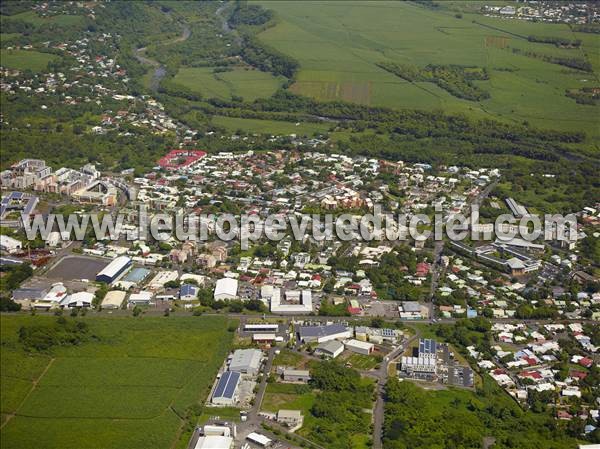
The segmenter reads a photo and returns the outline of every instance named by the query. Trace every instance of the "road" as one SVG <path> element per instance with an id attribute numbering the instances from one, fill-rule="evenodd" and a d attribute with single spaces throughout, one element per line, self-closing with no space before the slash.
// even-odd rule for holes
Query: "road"
<path id="1" fill-rule="evenodd" d="M 429 307 L 429 315 L 430 319 L 434 319 L 434 298 L 435 294 L 441 274 L 443 274 L 444 267 L 441 263 L 441 257 L 443 253 L 444 245 L 444 240 L 435 241 L 434 246 L 431 283 L 428 307 Z M 484 200 L 488 197 L 491 192 L 499 182 L 496 180 L 491 183 L 476 196 L 470 204 L 480 206 Z"/>
<path id="2" fill-rule="evenodd" d="M 384 418 L 384 404 L 385 386 L 388 376 L 389 364 L 391 363 L 407 349 L 414 340 L 419 338 L 419 332 L 417 331 L 414 336 L 413 336 L 399 346 L 384 358 L 384 360 L 379 369 L 377 387 L 377 398 L 373 413 L 373 449 L 381 449 L 382 445 Z"/>

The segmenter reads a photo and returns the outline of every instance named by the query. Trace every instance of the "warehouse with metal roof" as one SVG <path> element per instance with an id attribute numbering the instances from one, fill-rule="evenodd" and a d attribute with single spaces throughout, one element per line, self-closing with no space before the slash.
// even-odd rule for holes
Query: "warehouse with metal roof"
<path id="1" fill-rule="evenodd" d="M 114 290 L 107 292 L 100 306 L 104 309 L 116 309 L 120 308 L 124 301 L 126 296 L 126 292 L 118 290 Z"/>
<path id="2" fill-rule="evenodd" d="M 115 259 L 108 265 L 103 269 L 96 275 L 96 281 L 101 282 L 110 283 L 117 279 L 120 276 L 131 266 L 132 262 L 130 258 L 126 256 L 120 256 Z"/>
<path id="3" fill-rule="evenodd" d="M 246 374 L 255 375 L 258 373 L 262 359 L 262 351 L 255 349 L 239 349 L 234 352 L 229 365 L 229 371 L 235 371 Z"/>
<path id="4" fill-rule="evenodd" d="M 237 298 L 238 284 L 238 280 L 231 278 L 224 278 L 217 280 L 214 293 L 214 300 L 222 300 L 235 299 Z"/>

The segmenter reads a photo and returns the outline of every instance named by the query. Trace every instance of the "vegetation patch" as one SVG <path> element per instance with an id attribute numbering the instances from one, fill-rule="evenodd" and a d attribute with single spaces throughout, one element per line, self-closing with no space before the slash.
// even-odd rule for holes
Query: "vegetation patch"
<path id="1" fill-rule="evenodd" d="M 455 97 L 473 101 L 478 101 L 490 98 L 489 92 L 483 90 L 473 83 L 474 80 L 488 80 L 489 76 L 485 68 L 460 66 L 454 65 L 429 65 L 423 68 L 406 64 L 400 64 L 384 62 L 377 65 L 382 68 L 410 82 L 430 82 L 436 84 L 441 88 L 447 91 Z"/>
<path id="2" fill-rule="evenodd" d="M 47 64 L 60 58 L 58 56 L 51 54 L 28 50 L 10 50 L 2 49 L 0 52 L 1 66 L 12 69 L 23 70 L 30 70 L 34 72 L 41 72 L 47 69 Z"/>
<path id="3" fill-rule="evenodd" d="M 24 449 L 38 447 L 41 439 L 48 448 L 126 448 L 169 447 L 178 442 L 180 428 L 185 431 L 181 439 L 185 439 L 203 410 L 200 405 L 208 394 L 215 375 L 231 345 L 232 334 L 227 331 L 227 319 L 223 317 L 162 317 L 150 318 L 116 317 L 104 318 L 87 316 L 61 324 L 63 318 L 48 316 L 2 315 L 1 319 L 2 347 L 1 355 L 2 413 L 13 414 L 0 433 L 1 447 Z M 83 325 L 87 330 L 81 338 L 77 327 Z M 42 354 L 35 349 L 24 351 L 24 345 L 29 348 L 41 348 Z"/>
<path id="4" fill-rule="evenodd" d="M 575 100 L 579 104 L 595 105 L 599 104 L 600 100 L 600 87 L 586 87 L 578 89 L 570 89 L 566 91 L 566 96 Z"/>

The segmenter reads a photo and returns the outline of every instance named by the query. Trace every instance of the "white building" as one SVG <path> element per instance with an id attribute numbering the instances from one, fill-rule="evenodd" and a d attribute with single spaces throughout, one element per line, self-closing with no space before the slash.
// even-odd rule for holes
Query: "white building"
<path id="1" fill-rule="evenodd" d="M 94 294 L 87 292 L 79 292 L 66 296 L 60 303 L 60 307 L 91 307 L 93 304 Z"/>
<path id="2" fill-rule="evenodd" d="M 150 304 L 153 297 L 153 293 L 149 291 L 141 291 L 138 293 L 132 293 L 130 296 L 128 301 L 130 305 L 148 305 Z"/>
<path id="3" fill-rule="evenodd" d="M 214 300 L 231 300 L 237 298 L 238 286 L 238 280 L 231 278 L 224 278 L 217 280 L 214 292 Z"/>
<path id="4" fill-rule="evenodd" d="M 14 253 L 19 252 L 22 248 L 22 243 L 18 240 L 6 235 L 0 235 L 0 249 L 9 253 Z"/>
<path id="5" fill-rule="evenodd" d="M 293 299 L 287 303 L 281 303 L 281 289 L 275 287 L 272 292 L 270 308 L 271 312 L 277 314 L 307 314 L 313 312 L 312 294 L 310 290 L 302 290 L 302 293 L 298 292 L 297 296 L 291 291 L 286 292 L 286 300 L 288 296 Z"/>
<path id="6" fill-rule="evenodd" d="M 374 348 L 374 344 L 372 343 L 352 339 L 345 342 L 345 348 L 353 352 L 360 354 L 367 355 L 371 354 Z"/>

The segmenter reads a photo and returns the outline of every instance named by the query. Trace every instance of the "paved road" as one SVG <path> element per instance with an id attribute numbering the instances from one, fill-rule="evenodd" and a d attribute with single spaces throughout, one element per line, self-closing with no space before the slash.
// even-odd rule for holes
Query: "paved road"
<path id="1" fill-rule="evenodd" d="M 259 387 L 258 391 L 255 398 L 254 404 L 250 411 L 248 415 L 248 421 L 251 425 L 258 422 L 258 414 L 261 408 L 262 403 L 266 389 L 267 383 L 267 379 L 271 370 L 275 353 L 276 347 L 269 348 L 268 356 L 267 360 L 263 367 L 263 375 Z"/>

